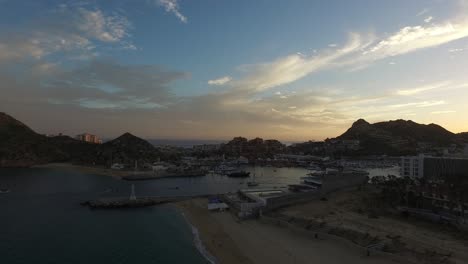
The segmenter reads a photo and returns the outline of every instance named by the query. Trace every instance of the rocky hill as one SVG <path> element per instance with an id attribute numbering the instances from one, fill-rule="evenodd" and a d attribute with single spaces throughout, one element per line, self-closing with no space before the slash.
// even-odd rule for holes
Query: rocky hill
<path id="1" fill-rule="evenodd" d="M 360 118 L 344 133 L 335 139 L 342 140 L 359 140 L 361 145 L 361 152 L 369 154 L 406 154 L 415 153 L 419 144 L 429 144 L 435 147 L 440 146 L 447 146 L 453 143 L 461 143 L 463 136 L 455 134 L 436 124 L 419 124 L 409 120 L 396 120 L 371 124 Z"/>
<path id="2" fill-rule="evenodd" d="M 48 138 L 42 135 L 36 133 L 24 124 L 8 115 L 4 113 L 0 113 L 0 167 L 21 167 L 50 162 L 55 161 L 67 160 L 67 154 L 49 142 Z"/>
<path id="3" fill-rule="evenodd" d="M 461 132 L 463 133 L 458 133 L 456 136 L 456 137 L 458 141 L 464 143 L 468 143 L 468 132 Z"/>
<path id="4" fill-rule="evenodd" d="M 96 163 L 100 164 L 123 163 L 121 164 L 133 165 L 137 161 L 141 165 L 154 162 L 162 155 L 153 145 L 148 142 L 129 133 L 125 133 L 119 137 L 103 144 L 98 147 L 94 156 Z"/>
<path id="5" fill-rule="evenodd" d="M 119 137 L 106 143 L 99 145 L 76 140 L 67 136 L 46 137 L 35 132 L 23 123 L 4 113 L 0 113 L 0 167 L 24 167 L 53 162 L 68 162 L 93 165 L 110 165 L 111 162 L 116 163 L 133 164 L 137 160 L 140 164 L 156 161 L 160 153 L 151 144 L 144 140 L 130 134 L 126 133 Z"/>
<path id="6" fill-rule="evenodd" d="M 222 146 L 221 150 L 224 155 L 235 157 L 242 156 L 246 157 L 250 159 L 263 158 L 272 158 L 276 154 L 280 153 L 287 147 L 279 141 L 274 139 L 263 140 L 262 138 L 256 138 L 249 140 L 243 137 L 235 137 L 230 141 Z"/>

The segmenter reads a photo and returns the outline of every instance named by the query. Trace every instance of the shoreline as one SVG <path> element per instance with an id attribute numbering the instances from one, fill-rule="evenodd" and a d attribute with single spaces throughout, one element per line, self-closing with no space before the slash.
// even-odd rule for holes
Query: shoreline
<path id="1" fill-rule="evenodd" d="M 182 216 L 188 225 L 190 226 L 193 238 L 193 241 L 194 245 L 203 257 L 211 264 L 217 264 L 219 263 L 215 257 L 207 250 L 200 237 L 200 233 L 198 229 L 195 225 L 191 223 L 189 219 L 181 208 L 177 206 L 174 206 L 179 212 Z"/>
<path id="2" fill-rule="evenodd" d="M 108 168 L 101 166 L 95 166 L 77 165 L 70 163 L 46 163 L 48 164 L 34 165 L 29 168 L 38 168 L 61 169 L 75 171 L 92 174 L 104 176 L 109 176 L 119 180 L 130 181 L 147 181 L 163 179 L 172 178 L 187 178 L 202 177 L 207 176 L 194 176 L 172 175 L 160 175 L 158 176 L 154 175 L 153 171 L 138 171 L 136 176 L 133 171 L 123 170 L 116 170 Z"/>
<path id="3" fill-rule="evenodd" d="M 77 165 L 70 163 L 46 163 L 48 164 L 35 165 L 30 168 L 41 168 L 56 169 L 60 169 L 72 171 L 76 171 L 80 172 L 103 176 L 109 176 L 113 178 L 121 180 L 125 176 L 126 176 L 130 173 L 126 171 L 122 171 L 114 170 L 107 168 L 99 166 L 93 166 Z"/>
<path id="4" fill-rule="evenodd" d="M 364 263 L 387 264 L 402 263 L 386 257 L 377 255 L 366 256 L 365 252 L 350 244 L 337 240 L 325 238 L 315 239 L 287 229 L 253 220 L 239 221 L 229 212 L 209 212 L 206 207 L 206 199 L 196 199 L 180 202 L 173 204 L 178 208 L 191 225 L 195 227 L 203 246 L 217 261 L 216 263 L 257 263 L 261 264 L 278 263 L 315 263 L 334 264 L 345 263 L 356 264 Z"/>
<path id="5" fill-rule="evenodd" d="M 210 215 L 206 213 L 207 209 L 202 207 L 203 203 L 206 199 L 198 198 L 185 201 L 179 202 L 173 204 L 180 212 L 192 228 L 192 232 L 195 246 L 206 259 L 211 262 L 214 258 L 215 264 L 233 264 L 237 263 L 252 264 L 254 263 L 247 258 L 236 245 L 229 234 L 224 231 L 222 226 L 216 220 L 211 219 Z M 200 242 L 199 244 L 200 248 L 197 247 L 197 236 Z M 207 254 L 212 257 L 207 258 Z"/>

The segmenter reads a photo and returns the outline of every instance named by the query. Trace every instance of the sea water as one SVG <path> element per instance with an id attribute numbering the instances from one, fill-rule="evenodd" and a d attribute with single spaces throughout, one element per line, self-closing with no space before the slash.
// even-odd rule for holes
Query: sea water
<path id="1" fill-rule="evenodd" d="M 191 228 L 179 211 L 172 206 L 163 206 L 123 210 L 91 210 L 80 205 L 82 201 L 106 195 L 113 196 L 125 195 L 129 192 L 128 183 L 107 177 L 53 169 L 0 169 L 0 188 L 9 188 L 11 192 L 0 194 L 0 263 L 22 263 L 26 264 L 35 263 L 61 264 L 68 263 L 133 263 L 208 263 L 208 260 L 196 249 Z"/>
<path id="2" fill-rule="evenodd" d="M 168 205 L 134 209 L 110 210 L 92 210 L 79 204 L 84 201 L 105 197 L 121 197 L 130 196 L 131 185 L 135 184 L 136 196 L 176 196 L 225 193 L 248 188 L 247 184 L 252 178 L 233 178 L 217 175 L 187 178 L 169 178 L 146 181 L 129 182 L 106 176 L 101 176 L 62 169 L 35 168 L 33 169 L 0 169 L 0 189 L 9 189 L 10 193 L 0 193 L 0 263 L 38 263 L 71 263 L 133 263 L 211 263 L 213 259 L 203 248 L 197 236 L 197 230 L 192 228 L 178 209 Z M 263 187 L 269 188 L 282 187 L 300 182 L 308 171 L 302 168 L 245 167 L 245 169 L 256 175 L 255 180 Z"/>

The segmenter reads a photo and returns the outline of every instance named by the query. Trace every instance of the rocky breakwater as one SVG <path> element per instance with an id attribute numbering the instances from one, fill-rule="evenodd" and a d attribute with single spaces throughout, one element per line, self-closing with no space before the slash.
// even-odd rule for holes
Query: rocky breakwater
<path id="1" fill-rule="evenodd" d="M 174 202 L 178 199 L 164 198 L 160 198 L 145 197 L 141 198 L 132 199 L 126 198 L 116 198 L 102 199 L 86 201 L 81 203 L 82 206 L 87 206 L 93 209 L 106 209 L 129 208 L 134 208 L 151 206 L 163 204 L 173 202 Z"/>

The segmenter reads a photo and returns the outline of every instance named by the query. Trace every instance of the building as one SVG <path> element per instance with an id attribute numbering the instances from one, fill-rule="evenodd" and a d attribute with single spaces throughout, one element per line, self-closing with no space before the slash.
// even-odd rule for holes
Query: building
<path id="1" fill-rule="evenodd" d="M 193 146 L 193 150 L 203 152 L 212 152 L 217 151 L 221 148 L 221 144 L 203 144 L 201 145 L 195 145 Z"/>
<path id="2" fill-rule="evenodd" d="M 292 161 L 294 162 L 308 164 L 313 161 L 321 161 L 322 159 L 322 157 L 314 156 L 310 155 L 306 155 L 288 154 L 278 154 L 274 155 L 274 158 L 278 160 L 283 160 Z"/>
<path id="3" fill-rule="evenodd" d="M 425 179 L 434 180 L 452 181 L 455 182 L 468 177 L 468 158 L 454 157 L 438 157 L 419 155 L 420 156 L 404 157 L 401 158 L 400 170 L 401 176 L 407 176 L 413 178 L 420 178 L 424 177 Z"/>
<path id="4" fill-rule="evenodd" d="M 98 136 L 87 133 L 83 133 L 85 134 L 80 134 L 75 137 L 78 140 L 87 142 L 92 143 L 98 144 L 102 144 L 102 141 Z"/>
<path id="5" fill-rule="evenodd" d="M 422 155 L 416 156 L 409 156 L 401 157 L 400 168 L 400 175 L 403 177 L 418 178 L 422 178 L 423 176 L 424 168 L 423 163 L 424 165 L 424 158 L 425 156 L 421 154 Z"/>
<path id="6" fill-rule="evenodd" d="M 47 137 L 58 137 L 56 136 L 60 137 L 64 135 L 61 133 L 57 133 L 59 134 L 43 134 Z"/>

